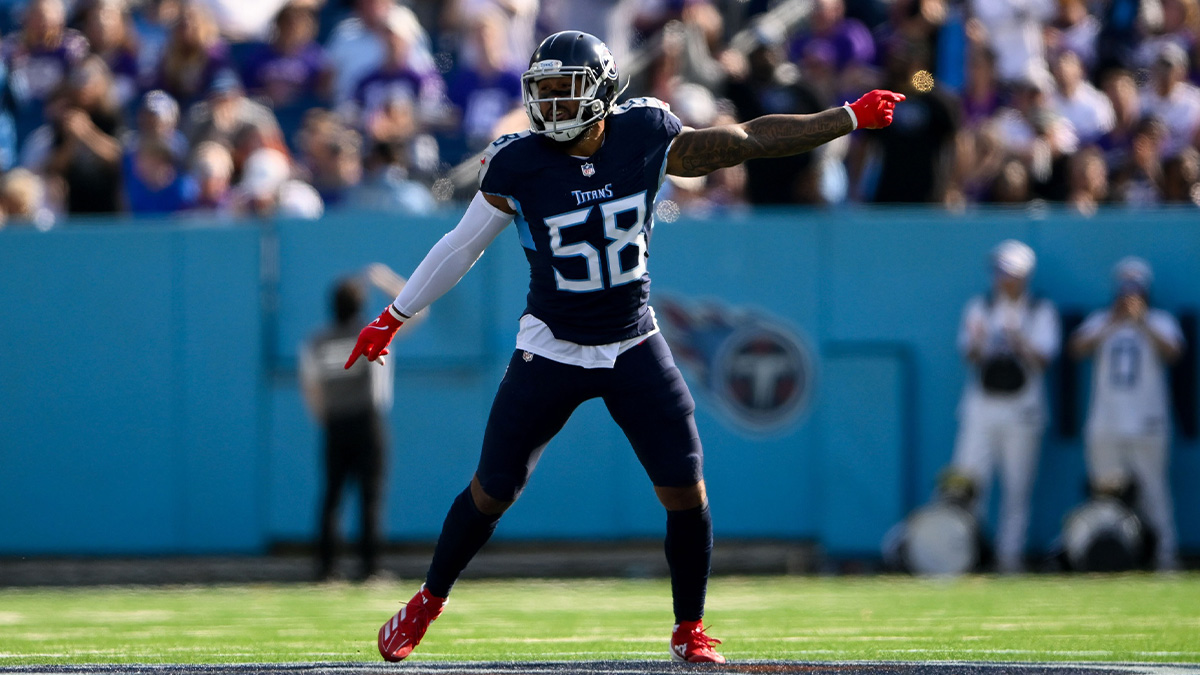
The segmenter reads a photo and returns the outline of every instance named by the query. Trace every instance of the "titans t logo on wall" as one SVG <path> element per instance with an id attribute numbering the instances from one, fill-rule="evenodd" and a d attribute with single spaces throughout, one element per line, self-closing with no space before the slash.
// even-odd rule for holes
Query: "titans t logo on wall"
<path id="1" fill-rule="evenodd" d="M 815 361 L 805 339 L 795 330 L 763 313 L 724 306 L 712 301 L 692 308 L 674 298 L 663 298 L 660 294 L 655 304 L 662 322 L 663 333 L 680 365 L 699 385 L 697 393 L 716 404 L 722 415 L 740 429 L 756 434 L 768 434 L 788 428 L 806 411 L 816 380 Z"/>

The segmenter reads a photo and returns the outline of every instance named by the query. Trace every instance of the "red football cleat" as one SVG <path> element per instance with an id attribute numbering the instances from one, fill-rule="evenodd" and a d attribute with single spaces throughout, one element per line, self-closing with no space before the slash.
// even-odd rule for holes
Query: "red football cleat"
<path id="1" fill-rule="evenodd" d="M 422 585 L 420 591 L 396 614 L 380 628 L 378 635 L 378 646 L 380 653 L 385 660 L 395 662 L 405 659 L 420 642 L 427 630 L 430 623 L 442 613 L 446 599 L 433 596 Z"/>
<path id="2" fill-rule="evenodd" d="M 674 627 L 670 645 L 672 660 L 679 662 L 702 663 L 725 663 L 727 659 L 715 651 L 714 646 L 722 642 L 705 634 L 701 621 L 697 620 L 677 623 Z"/>

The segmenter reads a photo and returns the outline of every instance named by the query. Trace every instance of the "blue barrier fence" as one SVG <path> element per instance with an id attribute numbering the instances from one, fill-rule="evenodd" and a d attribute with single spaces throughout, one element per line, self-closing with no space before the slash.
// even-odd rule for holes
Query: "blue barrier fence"
<path id="1" fill-rule="evenodd" d="M 79 225 L 43 233 L 8 228 L 0 241 L 0 555 L 259 553 L 273 542 L 313 538 L 319 497 L 318 431 L 303 410 L 295 376 L 297 346 L 327 318 L 327 291 L 337 278 L 380 260 L 406 275 L 456 216 L 419 219 L 336 213 L 320 221 L 216 227 L 153 222 Z M 1090 218 L 1055 212 L 981 212 L 964 215 L 918 210 L 778 211 L 657 224 L 652 243 L 653 303 L 696 397 L 717 536 L 816 539 L 833 555 L 875 555 L 885 530 L 928 497 L 953 448 L 956 403 L 966 371 L 953 344 L 962 305 L 987 286 L 986 251 L 1006 237 L 1025 239 L 1040 255 L 1034 286 L 1067 313 L 1082 313 L 1109 301 L 1109 267 L 1124 254 L 1141 254 L 1155 265 L 1155 304 L 1178 313 L 1200 307 L 1200 223 L 1194 211 L 1112 211 Z M 385 522 L 392 540 L 431 540 L 474 467 L 490 401 L 512 348 L 529 272 L 514 232 L 503 234 L 462 282 L 432 307 L 431 319 L 396 346 L 398 367 Z M 660 536 L 664 518 L 640 465 L 600 402 L 584 404 L 548 449 L 520 503 L 506 515 L 496 537 L 512 539 L 606 539 Z M 1051 427 L 1043 445 L 1030 534 L 1030 549 L 1044 551 L 1083 492 L 1082 440 Z M 1200 547 L 1200 455 L 1195 438 L 1176 436 L 1172 457 L 1175 510 L 1184 550 Z M 1083 413 L 1087 384 L 1082 372 L 1073 404 Z"/>

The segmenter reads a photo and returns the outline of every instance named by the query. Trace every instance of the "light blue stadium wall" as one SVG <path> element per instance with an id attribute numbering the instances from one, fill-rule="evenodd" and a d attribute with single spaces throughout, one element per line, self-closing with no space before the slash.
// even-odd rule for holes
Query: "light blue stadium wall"
<path id="1" fill-rule="evenodd" d="M 455 218 L 409 219 L 356 214 L 270 228 L 95 224 L 39 233 L 8 228 L 0 238 L 0 555 L 263 552 L 271 542 L 312 539 L 319 491 L 318 433 L 304 412 L 295 377 L 296 345 L 325 319 L 328 288 L 335 279 L 378 259 L 407 274 Z M 965 216 L 919 210 L 780 212 L 659 224 L 651 248 L 656 298 L 760 313 L 796 332 L 818 357 L 814 394 L 798 421 L 775 433 L 749 434 L 733 424 L 686 366 L 696 399 L 718 537 L 781 537 L 819 540 L 834 555 L 874 554 L 885 530 L 931 492 L 935 475 L 951 456 L 955 408 L 965 371 L 953 345 L 961 305 L 987 285 L 986 251 L 1006 236 L 1023 238 L 1039 252 L 1036 287 L 1066 309 L 1087 310 L 1106 301 L 1111 262 L 1132 252 L 1155 264 L 1157 303 L 1171 310 L 1200 308 L 1200 219 L 1194 211 L 1108 213 L 1091 219 L 1059 213 L 975 213 Z M 464 280 L 433 307 L 432 318 L 395 349 L 398 367 L 386 517 L 388 536 L 395 540 L 432 540 L 449 504 L 473 470 L 490 401 L 511 350 L 528 273 L 515 232 L 505 232 Z M 584 405 L 546 452 L 528 489 L 496 535 L 509 539 L 658 537 L 664 520 L 640 466 L 601 403 Z M 1079 438 L 1063 439 L 1050 430 L 1036 488 L 1031 544 L 1044 549 L 1081 493 L 1083 465 Z M 1200 454 L 1195 440 L 1180 440 L 1173 450 L 1176 513 L 1185 549 L 1200 548 Z M 372 309 L 388 300 L 376 292 Z"/>
<path id="2" fill-rule="evenodd" d="M 256 231 L 100 226 L 51 233 L 0 231 L 0 484 L 0 553 L 162 553 L 256 549 L 262 546 L 266 452 L 260 412 L 265 405 L 258 235 Z"/>

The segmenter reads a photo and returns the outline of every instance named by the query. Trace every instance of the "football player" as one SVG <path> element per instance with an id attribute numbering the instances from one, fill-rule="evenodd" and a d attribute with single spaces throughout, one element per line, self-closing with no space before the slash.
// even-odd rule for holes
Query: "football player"
<path id="1" fill-rule="evenodd" d="M 619 105 L 618 69 L 608 48 L 596 37 L 576 30 L 549 35 L 536 49 L 522 78 L 523 98 L 531 129 L 499 138 L 485 151 L 480 168 L 480 189 L 457 226 L 434 245 L 397 298 L 360 335 L 346 367 L 361 357 L 379 360 L 399 326 L 454 286 L 502 230 L 513 221 L 531 269 L 529 290 L 513 356 L 493 402 L 475 475 L 448 511 L 425 582 L 411 601 L 379 629 L 378 648 L 387 661 L 406 659 L 441 612 L 454 581 L 492 534 L 500 517 L 523 490 L 542 451 L 580 403 L 600 396 L 626 435 L 667 511 L 665 550 L 671 577 L 675 621 L 669 652 L 675 661 L 724 663 L 701 623 L 712 549 L 712 527 L 702 473 L 702 450 L 693 416 L 694 402 L 649 308 L 648 250 L 655 198 L 665 174 L 697 177 L 753 158 L 800 154 L 859 128 L 876 129 L 889 125 L 901 94 L 875 89 L 851 104 L 810 115 L 768 115 L 740 124 L 694 130 L 685 128 L 662 101 L 639 97 Z"/>

